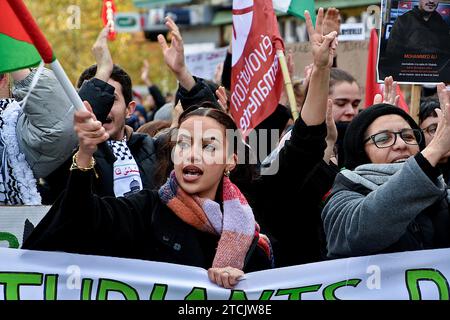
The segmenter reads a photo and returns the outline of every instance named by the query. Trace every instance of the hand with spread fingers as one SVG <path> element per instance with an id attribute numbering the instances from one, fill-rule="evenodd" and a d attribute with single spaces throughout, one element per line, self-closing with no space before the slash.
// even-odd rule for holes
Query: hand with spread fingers
<path id="1" fill-rule="evenodd" d="M 215 283 L 218 285 L 227 289 L 232 289 L 238 283 L 240 279 L 244 274 L 244 272 L 238 269 L 231 267 L 226 267 L 224 268 L 212 268 L 208 269 L 208 276 L 211 282 Z"/>
<path id="2" fill-rule="evenodd" d="M 330 74 L 335 52 L 338 44 L 337 37 L 337 32 L 333 31 L 327 35 L 322 35 L 323 31 L 324 9 L 320 8 L 317 15 L 316 26 L 314 29 L 309 11 L 305 11 L 306 24 L 313 56 L 313 67 L 311 73 L 307 95 L 301 111 L 301 117 L 308 126 L 323 124 L 326 120 L 326 116 L 329 90 Z"/>
<path id="3" fill-rule="evenodd" d="M 108 46 L 107 39 L 110 28 L 109 22 L 108 25 L 102 29 L 97 38 L 97 39 L 92 48 L 92 52 L 95 58 L 97 66 L 97 69 L 95 77 L 105 82 L 109 81 L 113 68 L 113 62 Z"/>
<path id="4" fill-rule="evenodd" d="M 313 27 L 312 20 L 309 12 L 305 11 L 306 24 L 312 51 L 314 59 L 314 65 L 320 68 L 331 67 L 333 63 L 334 56 L 337 48 L 338 43 L 337 38 L 338 33 L 334 31 L 326 35 L 323 35 L 323 29 L 324 11 L 321 7 L 318 12 L 316 23 L 316 28 Z"/>
<path id="5" fill-rule="evenodd" d="M 170 47 L 167 43 L 163 35 L 158 35 L 158 41 L 160 45 L 163 52 L 164 60 L 166 64 L 171 70 L 175 75 L 182 86 L 189 91 L 195 84 L 195 80 L 189 72 L 185 64 L 184 47 L 183 40 L 179 28 L 169 15 L 165 20 L 166 20 L 165 24 L 168 28 L 172 37 Z"/>
<path id="6" fill-rule="evenodd" d="M 427 158 L 431 165 L 434 166 L 442 159 L 450 156 L 450 101 L 449 92 L 446 87 L 444 83 L 440 83 L 437 87 L 438 96 L 439 96 L 441 105 L 441 109 L 435 109 L 439 120 L 438 125 L 436 131 L 432 140 L 426 148 L 422 151 L 423 155 Z"/>
<path id="7" fill-rule="evenodd" d="M 180 33 L 179 29 L 171 17 L 166 17 L 166 21 L 165 24 L 169 29 L 171 36 L 171 43 L 169 47 L 163 35 L 158 35 L 158 41 L 163 51 L 164 59 L 168 67 L 176 74 L 183 72 L 186 67 L 184 57 L 184 49 L 183 40 Z"/>
<path id="8" fill-rule="evenodd" d="M 384 103 L 394 105 L 398 107 L 399 105 L 400 97 L 397 93 L 397 88 L 398 84 L 394 81 L 392 76 L 388 77 L 386 77 L 384 81 L 384 90 L 383 95 L 379 94 L 375 95 L 373 104 L 377 104 Z"/>
<path id="9" fill-rule="evenodd" d="M 334 31 L 336 31 L 339 35 L 341 22 L 341 17 L 338 9 L 334 8 L 328 8 L 328 10 L 326 11 L 323 23 L 323 35 L 326 35 Z"/>

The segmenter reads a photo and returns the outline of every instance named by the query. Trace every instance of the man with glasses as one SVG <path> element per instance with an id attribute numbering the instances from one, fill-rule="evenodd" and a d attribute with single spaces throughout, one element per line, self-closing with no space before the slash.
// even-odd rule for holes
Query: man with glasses
<path id="1" fill-rule="evenodd" d="M 449 201 L 447 197 L 447 187 L 437 167 L 438 161 L 450 152 L 450 101 L 449 101 L 433 141 L 426 147 L 422 131 L 409 114 L 397 107 L 387 104 L 380 104 L 369 107 L 353 119 L 348 128 L 344 139 L 345 167 L 337 176 L 330 195 L 322 213 L 322 218 L 327 241 L 328 258 L 339 258 L 386 253 L 450 247 L 450 226 Z M 438 90 L 445 91 L 443 83 Z"/>
<path id="2" fill-rule="evenodd" d="M 438 100 L 433 98 L 422 101 L 420 105 L 419 119 L 419 123 L 420 127 L 423 131 L 425 139 L 425 144 L 428 145 L 433 138 L 437 128 L 438 120 L 438 116 L 435 109 L 440 109 L 440 104 Z"/>
<path id="3" fill-rule="evenodd" d="M 435 109 L 440 109 L 440 103 L 438 99 L 432 98 L 421 102 L 419 116 L 419 124 L 423 132 L 425 140 L 425 144 L 429 145 L 435 135 L 437 129 L 438 121 L 438 116 Z M 439 161 L 438 167 L 442 173 L 447 185 L 450 185 L 450 165 L 448 157 L 444 157 Z"/>

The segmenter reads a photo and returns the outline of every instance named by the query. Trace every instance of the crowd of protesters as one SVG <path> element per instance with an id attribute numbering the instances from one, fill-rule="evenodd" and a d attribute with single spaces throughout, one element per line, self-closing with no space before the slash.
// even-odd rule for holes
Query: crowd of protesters
<path id="1" fill-rule="evenodd" d="M 210 281 L 227 288 L 233 287 L 245 272 L 316 262 L 331 259 L 393 252 L 450 247 L 449 175 L 450 135 L 450 93 L 444 84 L 438 84 L 435 94 L 422 100 L 418 124 L 409 114 L 398 107 L 397 85 L 391 77 L 385 78 L 384 95 L 374 97 L 374 105 L 360 112 L 363 90 L 351 74 L 337 67 L 336 49 L 338 45 L 339 11 L 331 7 L 326 13 L 319 8 L 315 27 L 309 13 L 305 13 L 313 63 L 305 69 L 304 79 L 293 83 L 299 117 L 294 122 L 286 95 L 282 96 L 274 112 L 255 128 L 257 143 L 252 144 L 242 137 L 229 111 L 229 98 L 231 87 L 231 49 L 228 53 L 215 82 L 192 76 L 185 63 L 183 41 L 180 31 L 172 19 L 165 19 L 172 36 L 170 45 L 162 35 L 158 37 L 165 63 L 178 80 L 179 86 L 175 94 L 164 95 L 149 76 L 151 66 L 144 60 L 141 79 L 149 89 L 145 98 L 132 90 L 132 81 L 126 70 L 114 63 L 107 44 L 108 27 L 102 30 L 92 49 L 97 64 L 86 68 L 77 81 L 77 89 L 88 111 L 75 111 L 51 71 L 46 68 L 17 71 L 0 79 L 0 188 L 0 202 L 4 205 L 51 205 L 50 210 L 22 245 L 24 249 L 56 251 L 141 259 L 207 268 Z M 104 142 L 115 157 L 111 160 L 99 146 Z M 289 69 L 293 77 L 293 57 L 288 53 Z M 28 96 L 35 75 L 38 80 Z"/>

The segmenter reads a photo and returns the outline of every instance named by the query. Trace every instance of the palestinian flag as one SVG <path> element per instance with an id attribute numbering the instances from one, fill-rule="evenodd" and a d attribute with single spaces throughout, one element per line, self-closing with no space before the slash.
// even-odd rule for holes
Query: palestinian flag
<path id="1" fill-rule="evenodd" d="M 308 10 L 311 15 L 312 20 L 315 25 L 315 5 L 314 0 L 273 0 L 273 6 L 275 10 L 296 16 L 300 18 L 304 19 L 304 10 Z"/>
<path id="2" fill-rule="evenodd" d="M 23 10 L 27 11 L 21 0 L 0 0 L 0 73 L 4 73 L 22 69 L 33 66 L 38 65 L 42 59 L 47 63 L 49 63 L 54 60 L 52 49 L 43 38 L 42 34 L 37 27 L 37 31 L 28 32 L 27 24 L 36 24 L 29 13 L 24 15 Z"/>

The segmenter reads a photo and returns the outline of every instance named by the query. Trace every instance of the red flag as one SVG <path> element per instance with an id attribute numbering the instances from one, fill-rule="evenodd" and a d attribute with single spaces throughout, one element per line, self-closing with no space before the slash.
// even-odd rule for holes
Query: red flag
<path id="1" fill-rule="evenodd" d="M 116 7 L 113 0 L 103 0 L 102 12 L 101 15 L 103 23 L 103 26 L 106 26 L 110 21 L 111 23 L 111 28 L 109 33 L 108 34 L 108 39 L 111 40 L 115 40 L 117 33 L 115 30 L 114 21 L 114 16 L 116 12 Z"/>
<path id="2" fill-rule="evenodd" d="M 369 45 L 367 65 L 366 81 L 365 100 L 365 108 L 373 105 L 373 101 L 376 94 L 380 94 L 383 95 L 383 84 L 377 83 L 377 76 L 376 72 L 377 68 L 378 44 L 378 37 L 376 29 L 372 29 L 371 32 Z M 409 113 L 409 108 L 406 102 L 402 91 L 399 85 L 397 87 L 397 93 L 400 97 L 399 103 L 399 107 Z"/>
<path id="3" fill-rule="evenodd" d="M 276 53 L 278 49 L 283 50 L 283 42 L 279 33 L 277 20 L 273 8 L 272 0 L 233 0 L 233 25 L 232 58 L 231 103 L 230 111 L 237 125 L 242 130 L 244 137 L 261 122 L 274 112 L 278 104 L 283 88 L 283 78 Z"/>

